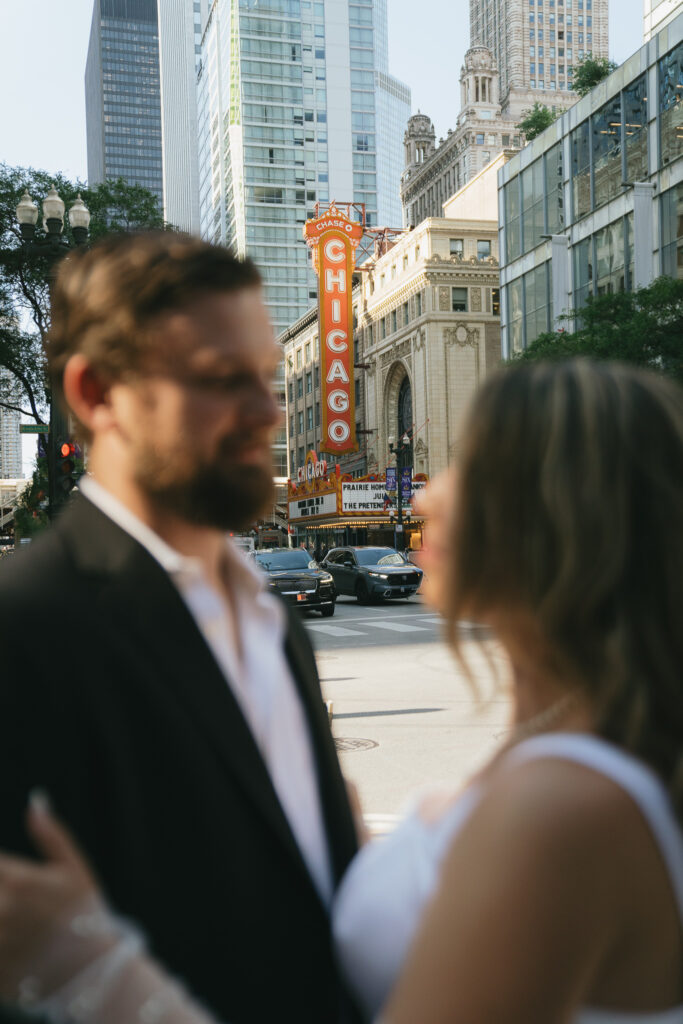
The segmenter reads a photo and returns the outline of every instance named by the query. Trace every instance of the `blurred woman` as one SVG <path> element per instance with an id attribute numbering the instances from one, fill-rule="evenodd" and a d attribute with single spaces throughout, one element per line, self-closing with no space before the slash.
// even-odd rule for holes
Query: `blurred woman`
<path id="1" fill-rule="evenodd" d="M 464 791 L 441 807 L 422 806 L 387 839 L 365 847 L 352 864 L 339 892 L 333 922 L 341 965 L 368 1018 L 392 1024 L 677 1024 L 683 1022 L 683 408 L 681 391 L 662 378 L 624 367 L 580 362 L 512 367 L 489 379 L 473 402 L 459 467 L 432 490 L 433 515 L 425 558 L 432 598 L 444 611 L 451 643 L 459 650 L 458 621 L 485 621 L 495 632 L 512 665 L 514 721 L 505 745 Z M 49 861 L 42 867 L 0 856 L 0 993 L 20 996 L 58 1020 L 107 1024 L 151 1020 L 172 1024 L 201 1024 L 208 1019 L 141 953 L 138 938 L 103 907 L 87 868 L 59 826 L 37 805 L 30 814 L 29 826 Z M 283 1007 L 283 1019 L 296 1019 L 296 1008 Z"/>
<path id="2" fill-rule="evenodd" d="M 351 865 L 337 897 L 335 931 L 342 965 L 370 1017 L 381 1011 L 382 1024 L 553 1024 L 563 1022 L 681 1023 L 683 1013 L 683 395 L 672 382 L 625 367 L 576 362 L 508 368 L 488 380 L 476 398 L 466 428 L 460 465 L 440 482 L 433 506 L 424 565 L 433 598 L 444 610 L 451 643 L 459 651 L 458 621 L 465 619 L 489 623 L 509 657 L 513 679 L 513 725 L 505 745 L 468 788 L 435 816 L 429 804 L 407 819 L 385 843 L 364 848 Z"/>

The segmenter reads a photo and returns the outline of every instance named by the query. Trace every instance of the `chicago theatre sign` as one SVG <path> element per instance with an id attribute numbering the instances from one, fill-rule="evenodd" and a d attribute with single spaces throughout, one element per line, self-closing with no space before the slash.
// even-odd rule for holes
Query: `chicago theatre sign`
<path id="1" fill-rule="evenodd" d="M 362 225 L 347 218 L 332 204 L 323 216 L 305 222 L 304 236 L 313 253 L 313 265 L 319 280 L 319 321 L 321 364 L 321 411 L 322 429 L 320 450 L 329 454 L 340 454 L 356 451 L 358 446 L 355 434 L 354 346 L 351 296 L 355 251 L 363 236 Z"/>

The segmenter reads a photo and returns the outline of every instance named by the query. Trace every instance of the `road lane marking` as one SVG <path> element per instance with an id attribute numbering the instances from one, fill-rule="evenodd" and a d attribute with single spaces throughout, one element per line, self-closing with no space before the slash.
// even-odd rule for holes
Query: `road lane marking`
<path id="1" fill-rule="evenodd" d="M 340 637 L 349 636 L 361 636 L 368 635 L 361 631 L 324 624 L 307 624 L 307 628 L 314 631 Z"/>
<path id="2" fill-rule="evenodd" d="M 403 623 L 384 621 L 377 621 L 375 620 L 368 624 L 373 628 L 384 629 L 396 632 L 426 631 L 426 626 L 415 626 L 407 623 Z"/>
<path id="3" fill-rule="evenodd" d="M 401 819 L 401 815 L 395 814 L 367 813 L 363 815 L 364 821 L 371 835 L 375 838 L 379 838 L 387 835 L 395 829 Z"/>

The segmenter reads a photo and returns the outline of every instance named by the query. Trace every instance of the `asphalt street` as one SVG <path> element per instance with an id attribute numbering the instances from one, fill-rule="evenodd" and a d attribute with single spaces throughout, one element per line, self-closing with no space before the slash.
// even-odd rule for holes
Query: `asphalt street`
<path id="1" fill-rule="evenodd" d="M 507 665 L 500 649 L 480 630 L 468 623 L 462 626 L 463 643 L 472 679 L 455 659 L 443 639 L 441 619 L 417 598 L 364 607 L 343 596 L 338 600 L 335 616 L 324 620 L 310 612 L 304 620 L 314 645 L 325 698 L 333 702 L 333 730 L 344 772 L 357 785 L 366 819 L 375 832 L 386 832 L 418 792 L 435 788 L 456 791 L 485 761 L 506 736 L 509 711 Z"/>

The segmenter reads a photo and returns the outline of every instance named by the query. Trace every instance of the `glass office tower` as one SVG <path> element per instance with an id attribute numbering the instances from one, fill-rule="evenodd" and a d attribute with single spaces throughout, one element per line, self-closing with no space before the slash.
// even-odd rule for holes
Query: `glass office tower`
<path id="1" fill-rule="evenodd" d="M 163 204 L 162 137 L 157 0 L 95 0 L 86 69 L 86 99 L 88 178 L 91 183 L 121 177 L 132 183 L 142 185 L 156 194 Z"/>
<path id="2" fill-rule="evenodd" d="M 504 359 L 527 348 L 541 333 L 566 326 L 559 316 L 583 308 L 588 298 L 647 286 L 662 274 L 683 280 L 683 12 L 557 121 L 505 164 L 499 174 L 499 222 L 502 348 Z"/>
<path id="3" fill-rule="evenodd" d="M 119 176 L 153 190 L 161 200 L 166 221 L 189 232 L 199 231 L 196 78 L 200 63 L 202 24 L 208 12 L 208 0 L 95 0 L 86 73 L 86 101 L 89 180 L 93 183 Z"/>
<path id="4" fill-rule="evenodd" d="M 410 112 L 410 91 L 388 74 L 386 0 L 215 0 L 204 32 L 198 90 L 200 221 L 203 236 L 254 257 L 263 274 L 267 299 L 277 334 L 296 321 L 317 298 L 317 288 L 302 235 L 303 222 L 314 214 L 315 202 L 365 202 L 368 225 L 397 227 L 402 222 L 399 189 L 403 161 L 402 134 Z"/>

